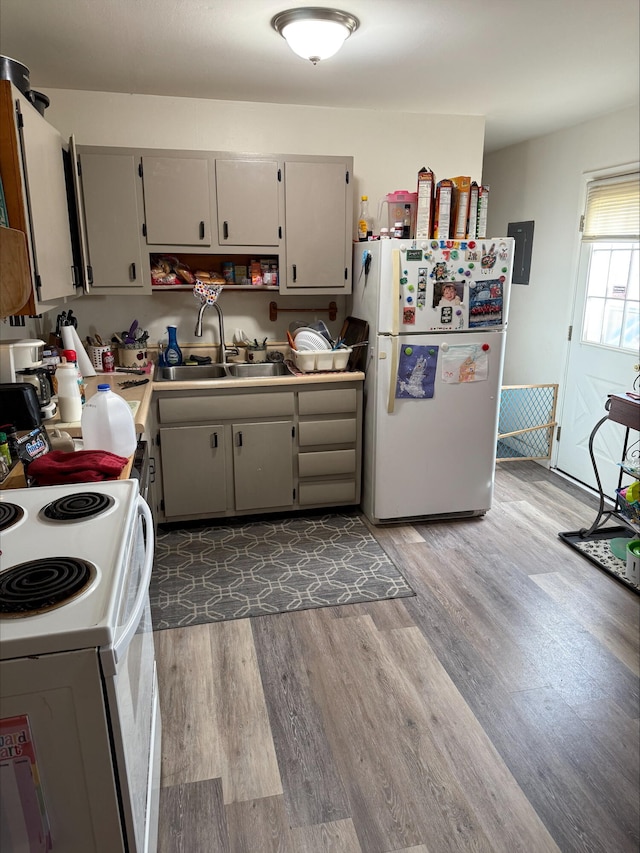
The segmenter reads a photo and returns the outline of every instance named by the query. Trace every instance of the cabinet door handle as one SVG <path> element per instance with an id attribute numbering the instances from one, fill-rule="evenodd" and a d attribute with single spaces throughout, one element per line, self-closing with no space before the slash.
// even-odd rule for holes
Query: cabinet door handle
<path id="1" fill-rule="evenodd" d="M 93 285 L 93 270 L 92 265 L 87 265 L 87 278 L 89 285 Z"/>
<path id="2" fill-rule="evenodd" d="M 200 240 L 204 240 L 205 234 L 205 225 L 204 221 L 200 221 L 199 228 L 199 236 Z"/>
<path id="3" fill-rule="evenodd" d="M 237 435 L 237 446 L 242 448 L 243 444 L 243 436 L 241 430 Z"/>
<path id="4" fill-rule="evenodd" d="M 211 436 L 211 448 L 215 450 L 218 446 L 218 436 L 217 432 L 214 432 Z"/>
<path id="5" fill-rule="evenodd" d="M 229 234 L 228 223 L 229 222 L 225 221 L 223 223 L 223 239 L 228 239 Z"/>
<path id="6" fill-rule="evenodd" d="M 292 267 L 292 278 L 294 282 L 297 280 L 297 269 L 296 264 L 293 264 Z"/>
<path id="7" fill-rule="evenodd" d="M 136 280 L 136 264 L 131 262 L 130 267 L 130 278 L 133 282 L 134 281 Z"/>

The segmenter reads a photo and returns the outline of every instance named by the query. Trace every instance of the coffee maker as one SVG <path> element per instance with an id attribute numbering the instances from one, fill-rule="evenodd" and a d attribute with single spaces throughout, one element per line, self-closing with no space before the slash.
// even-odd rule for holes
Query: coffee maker
<path id="1" fill-rule="evenodd" d="M 51 400 L 53 392 L 51 373 L 44 367 L 31 367 L 16 372 L 16 382 L 29 383 L 33 385 L 36 391 L 40 408 L 41 419 L 46 420 L 52 417 L 56 411 L 56 404 Z"/>
<path id="2" fill-rule="evenodd" d="M 43 364 L 43 355 L 44 341 L 37 339 L 22 339 L 5 341 L 0 343 L 0 383 L 15 383 L 24 382 L 32 384 L 36 391 L 40 408 L 41 419 L 45 420 L 53 417 L 56 411 L 56 404 L 52 401 L 53 389 L 51 375 Z"/>

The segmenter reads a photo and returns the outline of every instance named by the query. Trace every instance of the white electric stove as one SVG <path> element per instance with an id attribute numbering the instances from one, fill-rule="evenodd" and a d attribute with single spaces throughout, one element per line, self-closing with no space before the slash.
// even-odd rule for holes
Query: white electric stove
<path id="1" fill-rule="evenodd" d="M 150 853 L 156 846 L 160 765 L 160 721 L 154 646 L 148 593 L 153 561 L 153 526 L 151 514 L 134 479 L 4 491 L 0 496 L 0 735 L 5 743 L 19 735 L 29 743 L 28 751 L 0 756 L 0 849 L 63 850 L 72 853 Z"/>
<path id="2" fill-rule="evenodd" d="M 138 488 L 135 480 L 118 480 L 98 483 L 10 490 L 0 495 L 0 659 L 68 650 L 90 646 L 104 646 L 112 643 L 119 619 L 118 613 L 138 501 Z"/>

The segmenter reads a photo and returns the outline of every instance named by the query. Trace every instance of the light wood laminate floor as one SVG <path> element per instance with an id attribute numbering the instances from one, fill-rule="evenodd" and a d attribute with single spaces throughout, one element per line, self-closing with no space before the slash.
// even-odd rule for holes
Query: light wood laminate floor
<path id="1" fill-rule="evenodd" d="M 594 499 L 534 463 L 508 463 L 498 468 L 494 506 L 484 518 L 446 523 L 387 526 L 372 531 L 417 593 L 416 597 L 160 631 L 155 634 L 163 726 L 162 782 L 159 853 L 444 853 L 461 851 L 637 853 L 639 846 L 639 597 L 558 539 L 557 532 L 582 528 L 594 518 Z"/>

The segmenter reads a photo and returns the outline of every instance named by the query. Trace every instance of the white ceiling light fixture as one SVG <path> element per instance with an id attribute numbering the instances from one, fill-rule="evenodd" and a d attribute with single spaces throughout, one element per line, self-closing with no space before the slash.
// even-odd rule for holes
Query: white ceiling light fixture
<path id="1" fill-rule="evenodd" d="M 359 26 L 358 18 L 350 14 L 333 8 L 308 7 L 287 10 L 275 16 L 270 24 L 287 42 L 293 51 L 302 58 L 310 60 L 314 64 L 335 55 L 345 41 Z"/>

